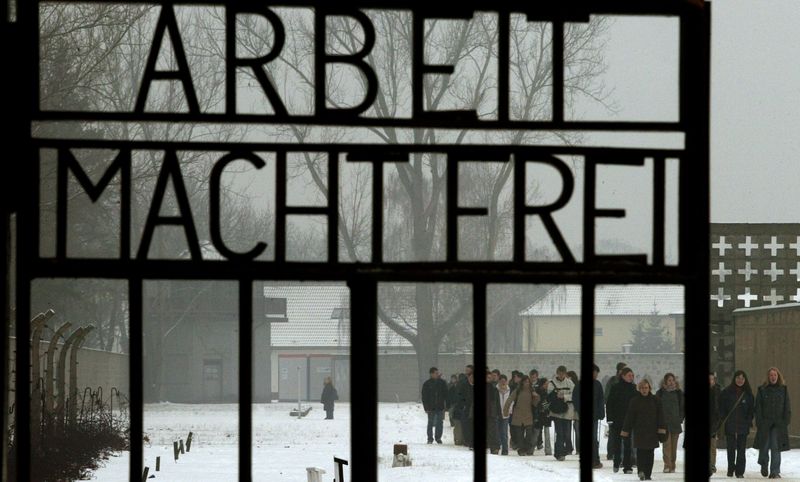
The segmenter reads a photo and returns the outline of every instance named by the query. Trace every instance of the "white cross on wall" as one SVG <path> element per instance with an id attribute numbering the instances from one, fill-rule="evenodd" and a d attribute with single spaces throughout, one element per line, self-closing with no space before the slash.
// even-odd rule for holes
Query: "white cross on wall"
<path id="1" fill-rule="evenodd" d="M 731 295 L 725 295 L 723 287 L 718 287 L 718 294 L 710 294 L 710 300 L 717 301 L 717 305 L 720 309 L 724 306 L 724 302 L 731 299 Z"/>
<path id="2" fill-rule="evenodd" d="M 771 243 L 767 244 L 764 245 L 764 248 L 770 250 L 773 257 L 777 256 L 777 252 L 781 249 L 784 249 L 785 245 L 783 244 L 778 244 L 777 241 L 777 236 L 772 236 L 771 239 Z"/>
<path id="3" fill-rule="evenodd" d="M 720 282 L 725 282 L 725 277 L 728 275 L 732 275 L 733 271 L 729 269 L 725 269 L 725 263 L 720 261 L 719 265 L 719 269 L 712 270 L 712 275 L 718 276 Z"/>
<path id="4" fill-rule="evenodd" d="M 744 302 L 745 307 L 749 308 L 752 300 L 753 301 L 758 300 L 758 296 L 757 295 L 753 295 L 750 293 L 750 289 L 751 288 L 747 287 L 745 289 L 745 293 L 737 296 L 737 299 L 745 301 Z"/>
<path id="5" fill-rule="evenodd" d="M 757 244 L 753 244 L 751 240 L 752 236 L 746 236 L 746 240 L 745 243 L 739 243 L 738 246 L 739 249 L 744 249 L 745 251 L 746 256 L 751 256 L 751 254 L 752 250 L 757 249 L 759 245 Z"/>
<path id="6" fill-rule="evenodd" d="M 770 276 L 772 282 L 776 281 L 778 276 L 784 275 L 785 271 L 782 269 L 777 269 L 777 262 L 771 262 L 771 269 L 763 271 L 765 276 Z"/>
<path id="7" fill-rule="evenodd" d="M 800 256 L 800 236 L 797 236 L 796 241 L 797 242 L 789 244 L 790 249 L 794 249 L 796 250 L 796 254 L 799 258 Z"/>
<path id="8" fill-rule="evenodd" d="M 720 236 L 718 243 L 713 243 L 712 246 L 713 249 L 719 249 L 719 256 L 724 256 L 726 250 L 733 248 L 733 245 L 729 243 L 726 243 L 725 236 Z"/>
<path id="9" fill-rule="evenodd" d="M 790 295 L 790 300 L 797 302 L 800 302 L 800 288 L 797 288 L 796 293 L 795 295 L 791 296 Z"/>
<path id="10" fill-rule="evenodd" d="M 800 262 L 797 262 L 796 264 L 796 268 L 794 269 L 790 269 L 789 272 L 790 274 L 794 274 L 796 277 L 797 282 L 800 282 Z"/>
<path id="11" fill-rule="evenodd" d="M 757 275 L 759 271 L 751 268 L 751 262 L 747 261 L 744 269 L 738 269 L 738 274 L 742 274 L 745 275 L 745 281 L 750 281 L 751 279 L 751 275 Z M 797 264 L 800 265 L 800 263 Z"/>
<path id="12" fill-rule="evenodd" d="M 776 293 L 776 289 L 772 287 L 770 296 L 765 296 L 763 297 L 763 301 L 769 301 L 772 306 L 776 306 L 779 301 L 784 301 L 784 296 L 782 295 L 777 295 Z"/>

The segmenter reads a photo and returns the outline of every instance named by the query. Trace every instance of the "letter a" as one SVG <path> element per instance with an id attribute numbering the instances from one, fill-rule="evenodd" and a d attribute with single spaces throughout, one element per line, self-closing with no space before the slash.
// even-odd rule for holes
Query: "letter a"
<path id="1" fill-rule="evenodd" d="M 172 5 L 164 5 L 155 28 L 153 43 L 150 50 L 134 111 L 138 113 L 143 113 L 152 80 L 178 80 L 182 83 L 190 114 L 196 114 L 200 113 L 199 103 L 194 89 L 189 68 L 174 12 Z M 168 29 L 178 69 L 173 71 L 156 71 L 156 64 L 165 33 Z"/>

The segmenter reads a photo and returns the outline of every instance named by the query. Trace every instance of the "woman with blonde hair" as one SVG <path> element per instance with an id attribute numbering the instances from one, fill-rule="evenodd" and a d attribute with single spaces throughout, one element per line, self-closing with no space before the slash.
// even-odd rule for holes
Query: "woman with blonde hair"
<path id="1" fill-rule="evenodd" d="M 657 398 L 661 401 L 664 415 L 664 421 L 667 430 L 666 439 L 662 445 L 662 453 L 664 465 L 663 473 L 674 473 L 676 468 L 676 463 L 678 438 L 682 431 L 682 423 L 684 419 L 684 397 L 682 392 L 673 373 L 668 373 L 664 375 L 660 388 L 656 394 Z"/>
<path id="2" fill-rule="evenodd" d="M 660 399 L 652 394 L 650 382 L 646 379 L 642 379 L 637 386 L 639 394 L 632 399 L 625 417 L 620 435 L 626 438 L 633 435 L 633 443 L 637 453 L 637 463 L 639 480 L 651 480 L 654 458 L 654 449 L 659 447 L 659 442 L 666 441 L 666 430 L 662 405 Z"/>
<path id="3" fill-rule="evenodd" d="M 755 417 L 757 428 L 754 447 L 759 450 L 758 462 L 761 467 L 761 476 L 772 478 L 780 478 L 781 452 L 790 450 L 788 428 L 791 417 L 791 405 L 785 381 L 780 371 L 775 367 L 770 367 L 767 372 L 767 380 L 758 389 L 755 405 Z"/>

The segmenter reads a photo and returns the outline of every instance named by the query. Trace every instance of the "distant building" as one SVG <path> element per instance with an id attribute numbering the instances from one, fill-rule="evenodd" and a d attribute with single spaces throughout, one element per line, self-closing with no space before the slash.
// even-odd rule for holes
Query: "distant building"
<path id="1" fill-rule="evenodd" d="M 607 285 L 598 287 L 595 291 L 595 353 L 620 353 L 636 349 L 632 345 L 634 329 L 641 323 L 646 325 L 649 321 L 664 328 L 664 336 L 673 346 L 673 352 L 683 351 L 684 329 L 684 305 L 683 286 Z M 522 352 L 580 352 L 581 334 L 581 287 L 574 285 L 558 286 L 520 313 L 522 324 Z"/>
<path id="2" fill-rule="evenodd" d="M 787 303 L 800 302 L 800 224 L 738 224 L 716 223 L 711 225 L 709 310 L 711 327 L 711 367 L 725 380 L 735 371 L 735 340 L 733 311 L 737 309 L 779 305 Z"/>
<path id="3" fill-rule="evenodd" d="M 247 335 L 253 342 L 253 397 L 254 401 L 287 400 L 318 400 L 322 391 L 324 378 L 331 375 L 342 402 L 350 399 L 350 290 L 342 283 L 305 283 L 295 282 L 280 284 L 264 282 L 254 288 L 253 331 Z M 162 282 L 154 289 L 145 309 L 145 400 L 196 403 L 238 400 L 238 353 L 239 333 L 237 284 L 223 281 L 204 282 Z M 380 322 L 378 333 L 378 347 L 382 353 L 412 353 L 411 344 Z"/>

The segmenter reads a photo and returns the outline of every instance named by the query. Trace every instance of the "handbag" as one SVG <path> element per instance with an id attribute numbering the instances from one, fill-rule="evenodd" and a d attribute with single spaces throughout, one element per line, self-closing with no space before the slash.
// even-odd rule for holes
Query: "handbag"
<path id="1" fill-rule="evenodd" d="M 568 405 L 566 401 L 562 398 L 558 398 L 558 390 L 553 383 L 554 390 L 548 394 L 547 398 L 549 403 L 549 409 L 550 413 L 558 415 L 568 412 Z"/>

